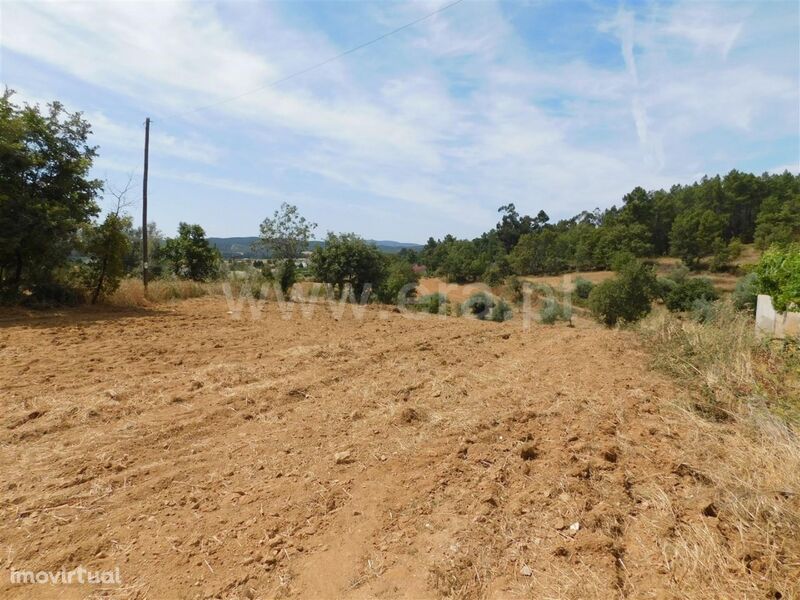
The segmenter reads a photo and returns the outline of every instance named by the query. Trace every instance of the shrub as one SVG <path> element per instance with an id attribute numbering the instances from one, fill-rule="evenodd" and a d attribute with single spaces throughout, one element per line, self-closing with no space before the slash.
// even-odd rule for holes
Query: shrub
<path id="1" fill-rule="evenodd" d="M 284 259 L 279 265 L 277 269 L 276 278 L 284 295 L 289 294 L 297 279 L 297 273 L 295 261 L 291 259 Z"/>
<path id="2" fill-rule="evenodd" d="M 782 248 L 774 246 L 764 254 L 755 269 L 758 293 L 772 295 L 774 308 L 779 311 L 793 310 L 800 305 L 800 244 L 794 244 Z"/>
<path id="3" fill-rule="evenodd" d="M 741 255 L 742 249 L 742 242 L 738 239 L 734 238 L 729 244 L 725 244 L 720 238 L 716 243 L 714 247 L 714 253 L 710 261 L 709 266 L 710 270 L 716 272 L 724 271 L 730 268 L 732 262 Z"/>
<path id="4" fill-rule="evenodd" d="M 515 303 L 520 303 L 523 299 L 523 282 L 516 276 L 512 276 L 509 280 L 509 285 L 512 294 L 512 298 Z"/>
<path id="5" fill-rule="evenodd" d="M 588 299 L 590 293 L 594 286 L 592 282 L 583 278 L 577 278 L 574 284 L 574 292 L 577 297 L 581 299 Z"/>
<path id="6" fill-rule="evenodd" d="M 690 313 L 692 318 L 699 323 L 705 323 L 713 321 L 715 319 L 717 312 L 717 304 L 713 301 L 703 298 L 693 300 Z"/>
<path id="7" fill-rule="evenodd" d="M 656 297 L 665 302 L 668 296 L 678 285 L 675 280 L 668 277 L 658 277 L 656 281 Z"/>
<path id="8" fill-rule="evenodd" d="M 481 320 L 485 319 L 488 315 L 494 303 L 491 297 L 487 294 L 483 292 L 478 292 L 466 300 L 464 304 L 464 312 L 471 314 Z"/>
<path id="9" fill-rule="evenodd" d="M 719 296 L 708 278 L 691 278 L 680 283 L 666 296 L 665 303 L 669 310 L 674 312 L 681 311 L 688 311 L 692 309 L 693 303 L 697 300 L 715 301 Z"/>
<path id="10" fill-rule="evenodd" d="M 497 298 L 494 305 L 491 308 L 489 316 L 490 321 L 501 322 L 512 318 L 512 311 L 509 305 L 501 298 Z"/>
<path id="11" fill-rule="evenodd" d="M 755 311 L 758 291 L 758 277 L 756 273 L 751 272 L 738 280 L 732 295 L 733 305 L 739 310 Z"/>
<path id="12" fill-rule="evenodd" d="M 669 272 L 666 277 L 670 280 L 678 284 L 684 282 L 688 277 L 691 271 L 687 266 L 683 264 L 679 264 L 672 268 Z"/>
<path id="13" fill-rule="evenodd" d="M 200 225 L 192 225 L 181 222 L 178 229 L 178 237 L 166 240 L 163 249 L 163 256 L 171 263 L 174 274 L 180 277 L 198 281 L 205 281 L 216 278 L 219 272 L 221 259 L 219 251 L 209 243 L 204 230 Z"/>
<path id="14" fill-rule="evenodd" d="M 443 313 L 446 302 L 446 296 L 439 293 L 434 293 L 423 296 L 416 303 L 416 309 L 432 314 L 439 314 L 441 310 Z"/>
<path id="15" fill-rule="evenodd" d="M 547 298 L 544 302 L 540 310 L 540 319 L 542 323 L 549 324 L 553 324 L 558 320 L 571 321 L 572 315 L 571 307 L 563 305 L 551 298 Z"/>
<path id="16" fill-rule="evenodd" d="M 656 280 L 651 268 L 634 261 L 630 261 L 623 265 L 621 270 L 613 279 L 607 280 L 594 287 L 589 296 L 589 308 L 597 319 L 608 326 L 612 326 L 620 322 L 636 322 L 651 311 L 651 299 L 655 296 L 656 286 Z"/>
<path id="17" fill-rule="evenodd" d="M 330 284 L 342 292 L 349 283 L 357 299 L 361 297 L 367 285 L 371 285 L 375 289 L 379 289 L 385 275 L 385 257 L 374 244 L 367 242 L 355 234 L 350 233 L 336 234 L 329 232 L 324 245 L 317 247 L 311 256 L 311 267 L 313 275 L 322 283 Z"/>
<path id="18" fill-rule="evenodd" d="M 419 276 L 414 270 L 411 264 L 403 260 L 395 259 L 388 266 L 385 277 L 383 281 L 378 288 L 377 293 L 379 301 L 388 304 L 393 304 L 398 303 L 400 294 L 405 290 L 409 290 L 406 286 L 412 286 L 418 282 Z M 415 292 L 412 290 L 405 297 L 413 297 Z"/>
<path id="19" fill-rule="evenodd" d="M 27 306 L 39 308 L 45 308 L 55 306 L 75 306 L 84 303 L 87 298 L 87 293 L 84 289 L 73 284 L 64 282 L 53 281 L 36 284 L 31 290 L 31 294 L 24 299 L 22 303 Z"/>
<path id="20" fill-rule="evenodd" d="M 461 312 L 466 312 L 474 316 L 480 320 L 488 319 L 495 322 L 501 322 L 510 319 L 512 315 L 511 307 L 503 299 L 492 296 L 484 292 L 477 292 L 466 301 L 461 308 Z"/>
<path id="21" fill-rule="evenodd" d="M 491 287 L 497 287 L 503 283 L 504 273 L 497 263 L 492 263 L 484 272 L 482 276 L 482 280 Z"/>

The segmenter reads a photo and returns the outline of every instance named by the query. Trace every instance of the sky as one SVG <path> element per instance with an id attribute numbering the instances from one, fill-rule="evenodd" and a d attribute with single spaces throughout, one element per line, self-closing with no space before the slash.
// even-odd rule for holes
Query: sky
<path id="1" fill-rule="evenodd" d="M 144 117 L 152 118 L 148 214 L 166 235 L 174 234 L 180 221 L 202 224 L 209 236 L 257 236 L 259 223 L 286 201 L 319 225 L 316 233 L 353 231 L 367 238 L 417 242 L 447 234 L 473 238 L 498 222 L 497 207 L 513 202 L 523 215 L 545 210 L 553 220 L 618 203 L 634 186 L 657 189 L 736 169 L 749 172 L 800 172 L 800 11 L 798 2 L 671 1 L 465 0 L 373 44 L 277 85 L 269 85 L 443 8 L 453 0 L 387 1 L 91 1 L 0 0 L 0 82 L 16 91 L 17 102 L 45 103 L 56 99 L 91 122 L 99 153 L 92 174 L 118 189 L 132 176 L 130 211 L 140 223 Z"/>

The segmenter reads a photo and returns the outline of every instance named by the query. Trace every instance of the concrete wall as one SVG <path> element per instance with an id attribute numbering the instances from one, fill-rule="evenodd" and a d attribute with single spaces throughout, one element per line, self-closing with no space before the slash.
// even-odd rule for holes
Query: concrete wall
<path id="1" fill-rule="evenodd" d="M 766 295 L 758 295 L 757 302 L 755 327 L 757 335 L 773 338 L 800 337 L 800 313 L 796 312 L 791 312 L 781 313 L 774 310 L 771 296 Z"/>

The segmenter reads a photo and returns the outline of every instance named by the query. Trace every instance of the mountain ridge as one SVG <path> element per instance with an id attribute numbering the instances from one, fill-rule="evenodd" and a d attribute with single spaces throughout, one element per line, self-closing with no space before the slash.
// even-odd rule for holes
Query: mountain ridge
<path id="1" fill-rule="evenodd" d="M 245 236 L 241 237 L 209 237 L 208 241 L 218 249 L 224 258 L 269 258 L 269 253 L 263 250 L 254 250 L 251 246 L 261 238 L 255 236 Z M 387 253 L 396 253 L 405 248 L 412 249 L 423 248 L 422 244 L 395 241 L 391 240 L 373 240 L 369 239 L 365 241 L 374 245 L 381 251 Z M 324 244 L 324 240 L 311 240 L 308 248 L 312 250 Z"/>

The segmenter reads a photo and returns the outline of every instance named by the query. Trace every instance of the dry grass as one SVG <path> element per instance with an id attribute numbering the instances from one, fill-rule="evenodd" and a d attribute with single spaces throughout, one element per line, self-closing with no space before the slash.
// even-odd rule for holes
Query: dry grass
<path id="1" fill-rule="evenodd" d="M 655 366 L 689 383 L 700 391 L 701 397 L 696 406 L 702 412 L 721 420 L 749 417 L 753 410 L 765 410 L 779 415 L 796 426 L 800 423 L 800 357 L 796 342 L 772 342 L 760 341 L 755 338 L 753 321 L 750 316 L 735 309 L 730 302 L 721 302 L 712 323 L 700 323 L 660 310 L 642 323 L 641 327 L 655 353 Z"/>
<path id="2" fill-rule="evenodd" d="M 182 280 L 155 280 L 149 283 L 146 295 L 141 280 L 129 278 L 122 281 L 120 286 L 114 294 L 106 300 L 107 304 L 124 307 L 139 307 L 172 300 L 192 298 L 219 293 L 221 286 L 217 283 L 205 283 Z"/>
<path id="3" fill-rule="evenodd" d="M 769 583 L 771 598 L 794 598 L 800 593 L 800 439 L 797 432 L 800 421 L 800 375 L 796 347 L 791 344 L 772 345 L 755 339 L 752 320 L 725 303 L 712 323 L 700 324 L 660 311 L 641 324 L 654 353 L 656 366 L 678 378 L 687 385 L 687 402 L 678 403 L 668 418 L 681 427 L 689 425 L 694 437 L 687 446 L 693 474 L 708 481 L 714 490 L 713 511 L 724 512 L 726 527 L 680 527 L 661 549 L 669 569 L 681 580 L 705 582 L 710 589 L 750 598 Z M 667 496 L 655 485 L 648 500 L 656 504 Z"/>

